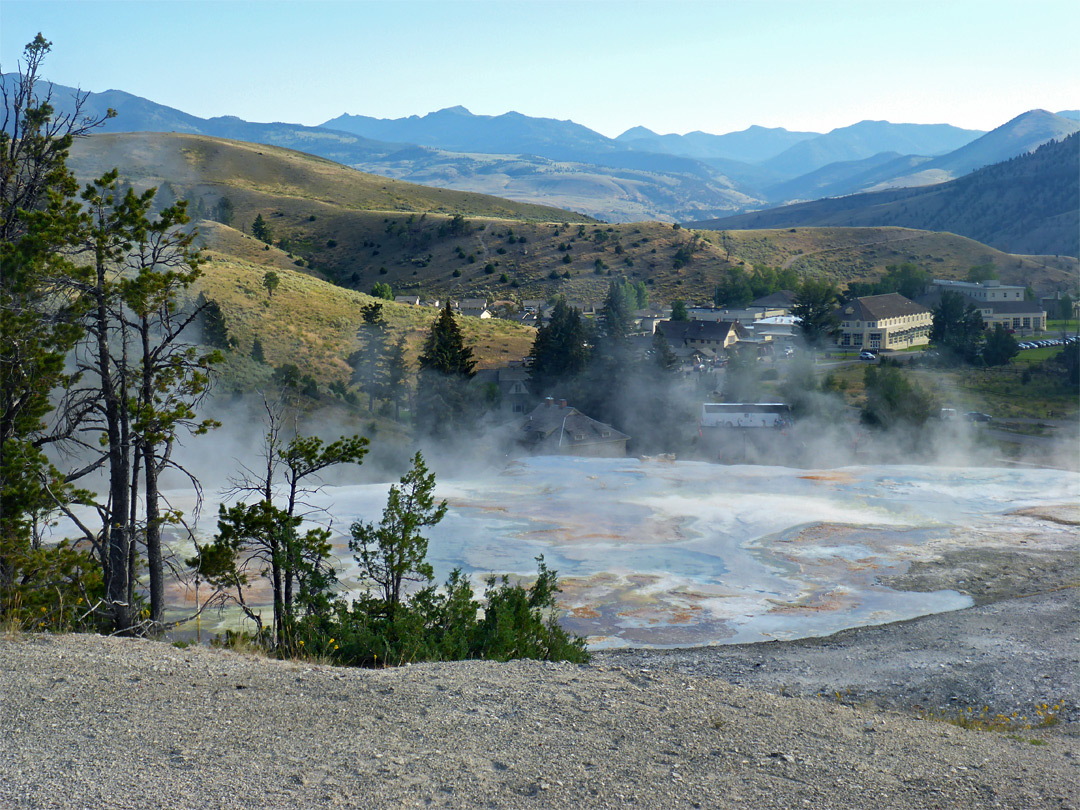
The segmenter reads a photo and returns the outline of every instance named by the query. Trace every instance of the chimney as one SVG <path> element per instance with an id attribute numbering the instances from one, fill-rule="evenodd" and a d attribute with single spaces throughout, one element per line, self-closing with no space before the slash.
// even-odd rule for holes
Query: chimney
<path id="1" fill-rule="evenodd" d="M 567 400 L 563 399 L 558 400 L 558 402 L 559 408 L 566 408 L 567 406 Z"/>

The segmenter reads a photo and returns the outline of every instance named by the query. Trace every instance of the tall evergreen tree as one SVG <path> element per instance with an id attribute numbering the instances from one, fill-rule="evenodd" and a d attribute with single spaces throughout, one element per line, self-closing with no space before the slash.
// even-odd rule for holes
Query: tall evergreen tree
<path id="1" fill-rule="evenodd" d="M 403 335 L 392 347 L 387 358 L 387 388 L 386 399 L 394 406 L 395 420 L 400 419 L 401 404 L 409 402 L 409 366 L 406 354 L 406 340 Z"/>
<path id="2" fill-rule="evenodd" d="M 589 362 L 588 332 L 578 310 L 568 305 L 561 296 L 555 303 L 548 321 L 539 328 L 532 347 L 529 371 L 535 393 L 542 395 L 556 393 L 556 387 L 570 383 L 585 370 Z"/>
<path id="3" fill-rule="evenodd" d="M 628 335 L 632 326 L 632 314 L 636 306 L 637 299 L 632 285 L 621 279 L 611 281 L 600 315 L 603 327 L 604 336 L 610 339 L 620 341 Z"/>
<path id="4" fill-rule="evenodd" d="M 657 329 L 654 333 L 650 354 L 650 358 L 656 366 L 665 371 L 671 370 L 677 367 L 679 362 L 677 357 L 671 349 L 664 333 L 662 329 Z"/>
<path id="5" fill-rule="evenodd" d="M 474 375 L 476 362 L 471 349 L 466 344 L 448 301 L 438 319 L 434 322 L 418 359 L 419 367 L 417 394 L 417 414 L 421 426 L 435 434 L 466 425 L 472 417 L 471 399 L 467 384 Z"/>
<path id="6" fill-rule="evenodd" d="M 983 358 L 987 366 L 996 366 L 1008 364 L 1010 360 L 1018 354 L 1019 348 L 1016 340 L 999 321 L 986 338 L 983 354 Z"/>
<path id="7" fill-rule="evenodd" d="M 229 226 L 233 224 L 235 213 L 234 203 L 226 196 L 222 196 L 215 205 L 214 210 L 214 219 L 220 223 Z"/>
<path id="8" fill-rule="evenodd" d="M 353 370 L 351 382 L 358 384 L 367 395 L 369 400 L 369 412 L 374 412 L 376 399 L 386 399 L 389 383 L 389 374 L 388 365 L 390 350 L 385 321 L 382 312 L 382 303 L 370 303 L 362 308 L 363 323 L 357 334 L 360 344 L 359 348 L 347 359 Z"/>
<path id="9" fill-rule="evenodd" d="M 268 244 L 271 244 L 273 240 L 273 232 L 271 227 L 259 213 L 256 217 L 252 224 L 252 234 L 255 238 Z"/>
<path id="10" fill-rule="evenodd" d="M 953 359 L 968 363 L 975 362 L 982 344 L 984 323 L 981 314 L 974 304 L 968 301 L 959 293 L 947 289 L 932 310 L 932 327 L 930 337 L 931 342 Z"/>
<path id="11" fill-rule="evenodd" d="M 42 450 L 49 444 L 69 437 L 77 421 L 57 413 L 51 429 L 46 420 L 54 410 L 50 395 L 69 386 L 73 380 L 64 360 L 84 333 L 80 318 L 85 311 L 85 297 L 72 290 L 72 280 L 85 280 L 86 273 L 63 258 L 69 246 L 76 242 L 83 224 L 77 199 L 78 184 L 65 163 L 74 139 L 84 137 L 116 113 L 111 109 L 101 116 L 87 115 L 84 107 L 88 94 L 76 93 L 71 113 L 56 113 L 52 104 L 52 86 L 43 89 L 39 73 L 52 44 L 39 34 L 26 47 L 17 74 L 0 86 L 4 109 L 0 123 L 0 621 L 20 619 L 30 605 L 36 609 L 40 600 L 75 600 L 94 564 L 86 556 L 67 548 L 44 548 L 37 530 L 51 512 L 71 495 L 65 477 L 50 464 Z M 58 615 L 51 605 L 40 604 L 48 617 Z"/>
<path id="12" fill-rule="evenodd" d="M 798 288 L 791 311 L 793 315 L 799 318 L 799 330 L 803 337 L 811 348 L 818 348 L 836 335 L 839 326 L 835 311 L 837 299 L 837 288 L 830 282 L 824 279 L 806 278 Z"/>
<path id="13" fill-rule="evenodd" d="M 202 324 L 203 341 L 206 345 L 220 349 L 227 349 L 230 345 L 230 338 L 224 314 L 216 300 L 206 298 L 205 294 L 200 292 L 197 301 L 197 305 L 202 311 Z"/>

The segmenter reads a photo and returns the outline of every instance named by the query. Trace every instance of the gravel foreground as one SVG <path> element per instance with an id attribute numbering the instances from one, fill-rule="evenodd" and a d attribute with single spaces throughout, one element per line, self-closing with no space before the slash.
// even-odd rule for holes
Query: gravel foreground
<path id="1" fill-rule="evenodd" d="M 279 661 L 196 647 L 181 650 L 161 643 L 90 636 L 28 636 L 0 641 L 0 807 L 7 808 L 547 808 L 1060 808 L 1078 808 L 1078 740 L 1075 723 L 1011 734 L 974 731 L 868 705 L 908 705 L 933 678 L 912 675 L 939 652 L 931 640 L 958 634 L 972 639 L 994 627 L 1003 645 L 984 644 L 987 665 L 1017 657 L 1022 662 L 986 684 L 1034 681 L 1043 670 L 1056 672 L 1075 691 L 1075 591 L 990 605 L 886 627 L 867 628 L 812 642 L 687 651 L 601 654 L 590 665 L 470 662 L 367 671 Z M 767 672 L 806 693 L 846 672 L 847 682 L 865 686 L 866 705 L 778 694 L 769 677 L 758 678 L 759 691 L 731 684 L 728 677 L 753 682 L 752 672 Z M 1040 615 L 1058 616 L 1044 624 L 1049 633 L 1069 628 L 1063 645 L 1034 660 L 1015 644 L 1021 625 L 1002 635 L 1002 624 L 1024 623 L 1038 646 Z M 925 637 L 905 635 L 921 625 L 931 628 Z M 895 656 L 910 656 L 906 670 Z"/>

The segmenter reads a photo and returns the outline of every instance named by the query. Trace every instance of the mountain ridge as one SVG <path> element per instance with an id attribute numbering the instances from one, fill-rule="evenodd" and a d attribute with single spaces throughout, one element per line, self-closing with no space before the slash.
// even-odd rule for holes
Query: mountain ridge
<path id="1" fill-rule="evenodd" d="M 1045 143 L 1032 152 L 987 166 L 956 179 L 936 185 L 864 193 L 804 203 L 709 221 L 691 223 L 687 226 L 716 230 L 802 227 L 899 226 L 957 233 L 1011 253 L 1080 256 L 1080 236 L 1075 225 L 1080 214 L 1080 132 L 1075 132 L 1062 140 Z"/>

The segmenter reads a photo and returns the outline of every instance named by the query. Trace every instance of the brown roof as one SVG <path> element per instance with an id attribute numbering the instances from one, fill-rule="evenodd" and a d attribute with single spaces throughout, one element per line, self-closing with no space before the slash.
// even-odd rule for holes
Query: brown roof
<path id="1" fill-rule="evenodd" d="M 928 314 L 929 310 L 925 307 L 920 305 L 897 293 L 889 293 L 880 295 L 862 297 L 849 302 L 837 310 L 836 315 L 842 319 L 867 321 L 874 322 L 899 317 L 918 314 Z"/>

